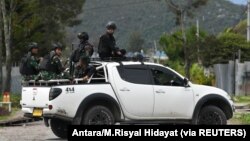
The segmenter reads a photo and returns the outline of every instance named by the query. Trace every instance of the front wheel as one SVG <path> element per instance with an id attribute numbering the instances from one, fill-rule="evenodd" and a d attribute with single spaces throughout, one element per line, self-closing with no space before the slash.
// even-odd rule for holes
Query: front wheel
<path id="1" fill-rule="evenodd" d="M 56 136 L 60 138 L 65 139 L 67 138 L 67 124 L 68 126 L 67 122 L 57 119 L 51 119 L 50 123 L 51 129 Z"/>
<path id="2" fill-rule="evenodd" d="M 201 109 L 203 110 L 201 110 L 197 120 L 197 124 L 200 125 L 226 125 L 227 123 L 227 119 L 223 111 L 219 108 L 215 106 L 207 106 L 203 108 Z"/>
<path id="3" fill-rule="evenodd" d="M 111 111 L 107 108 L 103 106 L 94 106 L 87 110 L 87 111 L 84 115 L 82 120 L 82 124 L 85 125 L 113 125 L 114 123 L 114 117 Z"/>

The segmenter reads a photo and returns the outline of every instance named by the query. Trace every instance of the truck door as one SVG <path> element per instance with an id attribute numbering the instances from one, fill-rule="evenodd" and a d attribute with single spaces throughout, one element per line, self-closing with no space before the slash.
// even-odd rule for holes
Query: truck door
<path id="1" fill-rule="evenodd" d="M 155 103 L 154 108 L 154 117 L 160 118 L 164 117 L 169 119 L 173 118 L 190 119 L 192 116 L 192 111 L 194 107 L 194 96 L 193 91 L 191 87 L 185 87 L 183 78 L 182 78 L 174 72 L 169 69 L 164 67 L 154 66 L 150 66 L 154 82 Z"/>
<path id="2" fill-rule="evenodd" d="M 113 78 L 115 83 L 114 83 L 118 98 L 124 110 L 128 113 L 133 116 L 142 117 L 152 117 L 153 113 L 154 99 L 153 89 L 152 82 L 152 78 L 148 76 L 150 75 L 150 71 L 146 66 L 142 65 L 131 65 L 127 66 L 128 65 L 124 66 L 113 67 L 113 72 L 112 70 Z"/>

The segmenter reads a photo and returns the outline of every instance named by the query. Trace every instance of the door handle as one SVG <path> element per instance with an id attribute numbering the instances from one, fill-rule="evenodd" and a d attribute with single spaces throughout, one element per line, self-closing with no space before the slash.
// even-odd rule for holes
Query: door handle
<path id="1" fill-rule="evenodd" d="M 125 92 L 131 91 L 129 89 L 125 88 L 119 90 Z"/>
<path id="2" fill-rule="evenodd" d="M 157 90 L 156 93 L 161 94 L 165 94 L 165 91 L 161 90 Z"/>

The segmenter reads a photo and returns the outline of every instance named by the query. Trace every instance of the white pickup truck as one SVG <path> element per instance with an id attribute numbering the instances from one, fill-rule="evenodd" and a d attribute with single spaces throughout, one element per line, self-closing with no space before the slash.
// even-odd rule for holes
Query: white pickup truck
<path id="1" fill-rule="evenodd" d="M 91 63 L 96 67 L 97 71 L 87 83 L 83 83 L 79 80 L 75 80 L 72 84 L 68 80 L 34 81 L 27 82 L 23 85 L 22 92 L 22 97 L 21 101 L 22 109 L 26 116 L 33 117 L 43 117 L 46 125 L 50 125 L 52 130 L 58 137 L 65 138 L 68 124 L 87 125 L 109 125 L 118 123 L 123 124 L 157 124 L 176 123 L 203 124 L 226 124 L 228 119 L 232 118 L 234 109 L 233 103 L 228 94 L 224 91 L 220 89 L 212 87 L 193 84 L 185 78 L 172 69 L 159 64 L 127 61 L 121 62 L 100 62 L 96 61 Z"/>

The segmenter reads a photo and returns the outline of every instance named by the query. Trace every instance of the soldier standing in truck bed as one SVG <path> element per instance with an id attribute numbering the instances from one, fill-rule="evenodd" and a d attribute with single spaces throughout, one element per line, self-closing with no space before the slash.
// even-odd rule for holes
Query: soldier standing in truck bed
<path id="1" fill-rule="evenodd" d="M 36 79 L 37 76 L 39 72 L 39 63 L 41 59 L 37 57 L 39 49 L 39 47 L 37 43 L 35 42 L 33 42 L 28 45 L 29 50 L 27 54 L 21 59 L 20 67 L 19 68 L 20 72 L 22 75 L 24 80 L 32 80 Z"/>

